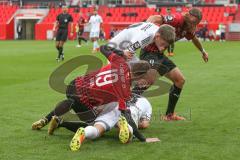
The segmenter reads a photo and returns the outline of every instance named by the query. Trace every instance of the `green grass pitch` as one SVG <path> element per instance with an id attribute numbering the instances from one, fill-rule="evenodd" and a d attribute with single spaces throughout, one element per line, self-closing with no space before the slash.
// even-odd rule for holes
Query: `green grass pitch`
<path id="1" fill-rule="evenodd" d="M 47 126 L 40 131 L 31 131 L 31 124 L 43 116 L 54 107 L 56 103 L 64 97 L 64 95 L 56 92 L 49 87 L 48 80 L 51 73 L 59 66 L 64 63 L 55 63 L 56 52 L 53 41 L 0 41 L 0 155 L 0 159 L 5 160 L 9 159 L 14 160 L 20 159 L 27 160 L 67 160 L 71 159 L 94 160 L 133 159 L 150 160 L 238 160 L 240 156 L 240 118 L 240 87 L 239 83 L 240 75 L 240 46 L 239 42 L 206 42 L 202 44 L 209 53 L 209 63 L 205 64 L 202 60 L 199 53 L 190 42 L 177 42 L 175 50 L 176 55 L 172 58 L 185 75 L 186 79 L 185 86 L 178 104 L 176 110 L 179 113 L 187 116 L 188 120 L 183 122 L 164 122 L 159 120 L 159 110 L 163 113 L 166 109 L 168 95 L 150 98 L 154 111 L 154 116 L 150 128 L 142 132 L 148 137 L 159 137 L 162 142 L 151 144 L 144 144 L 137 141 L 126 145 L 122 144 L 118 141 L 116 131 L 111 131 L 98 140 L 92 141 L 85 141 L 79 152 L 71 152 L 69 149 L 69 142 L 74 134 L 64 129 L 60 129 L 56 131 L 54 136 L 47 136 Z M 88 53 L 91 55 L 91 44 L 81 48 L 75 48 L 76 42 L 68 41 L 65 46 L 65 55 L 66 61 L 74 57 Z M 84 70 L 80 68 L 73 72 L 69 79 L 74 76 L 80 73 L 82 74 Z M 100 54 L 96 56 L 104 59 Z"/>

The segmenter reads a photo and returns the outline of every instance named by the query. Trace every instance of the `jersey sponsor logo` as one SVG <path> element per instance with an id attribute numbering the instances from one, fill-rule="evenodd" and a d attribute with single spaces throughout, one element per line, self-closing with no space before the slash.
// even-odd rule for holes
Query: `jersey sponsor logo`
<path id="1" fill-rule="evenodd" d="M 134 51 L 140 48 L 141 46 L 139 42 L 138 41 L 132 44 L 128 47 L 126 47 L 130 50 Z"/>
<path id="2" fill-rule="evenodd" d="M 151 66 L 154 66 L 155 60 L 154 59 L 150 59 L 149 62 Z"/>
<path id="3" fill-rule="evenodd" d="M 115 69 L 112 69 L 114 70 L 108 70 L 100 73 L 96 75 L 96 79 L 95 82 L 98 87 L 99 87 L 113 83 L 117 82 L 118 80 L 118 76 L 117 71 L 119 70 Z"/>
<path id="4" fill-rule="evenodd" d="M 152 24 L 147 24 L 147 25 L 141 28 L 141 30 L 145 31 L 151 27 L 152 27 Z"/>
<path id="5" fill-rule="evenodd" d="M 148 44 L 151 38 L 151 36 L 150 36 L 146 38 L 141 41 L 142 45 Z"/>

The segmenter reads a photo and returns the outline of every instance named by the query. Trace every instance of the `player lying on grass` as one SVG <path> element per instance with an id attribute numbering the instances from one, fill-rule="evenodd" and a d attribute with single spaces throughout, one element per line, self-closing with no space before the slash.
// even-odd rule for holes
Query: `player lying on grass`
<path id="1" fill-rule="evenodd" d="M 119 125 L 117 124 L 122 123 L 121 119 L 121 117 L 119 121 L 119 118 L 121 114 L 119 110 L 118 109 L 118 103 L 114 102 L 110 103 L 105 105 L 108 105 L 108 107 L 103 107 L 108 109 L 104 111 L 89 125 L 85 123 L 79 121 L 70 121 L 65 120 L 65 116 L 67 120 L 69 116 L 70 115 L 65 115 L 62 117 L 58 117 L 54 116 L 50 122 L 49 126 L 49 130 L 50 130 L 52 134 L 56 128 L 59 127 L 64 127 L 76 133 L 73 139 L 73 141 L 78 141 L 79 146 L 78 144 L 77 148 L 73 148 L 73 150 L 78 150 L 81 145 L 85 139 L 95 139 L 99 137 L 116 126 L 120 126 L 119 128 L 123 125 Z M 128 104 L 129 108 L 131 111 L 131 116 L 132 116 L 135 123 L 139 128 L 144 129 L 149 127 L 152 112 L 152 108 L 151 105 L 147 99 L 143 97 L 138 96 L 134 96 L 134 97 Z M 146 142 L 156 142 L 160 140 L 157 138 L 147 138 Z M 132 127 L 128 125 L 129 131 L 131 135 L 132 135 L 133 131 L 132 132 Z M 73 119 L 73 113 L 70 113 L 71 120 Z M 130 138 L 125 141 L 130 141 L 132 136 Z M 88 118 L 91 119 L 91 117 Z"/>
<path id="2" fill-rule="evenodd" d="M 119 109 L 126 118 L 133 129 L 134 135 L 142 141 L 145 142 L 146 140 L 144 136 L 139 132 L 135 124 L 132 119 L 130 114 L 126 108 L 126 104 L 125 102 L 131 99 L 131 92 L 130 88 L 132 82 L 142 79 L 150 68 L 150 65 L 144 61 L 140 61 L 128 64 L 126 63 L 122 52 L 113 51 L 109 52 L 102 52 L 108 59 L 111 63 L 107 65 L 96 71 L 90 73 L 84 76 L 78 77 L 71 82 L 68 86 L 66 91 L 67 99 L 62 101 L 58 103 L 55 109 L 51 112 L 44 118 L 38 121 L 32 125 L 32 129 L 39 129 L 46 125 L 50 121 L 53 116 L 60 116 L 72 109 L 77 113 L 88 112 L 96 117 L 100 113 L 102 109 L 100 106 L 112 102 L 119 102 Z M 127 129 L 124 125 L 122 134 L 129 135 L 128 127 Z M 123 116 L 122 120 L 123 122 L 122 124 L 127 124 L 126 120 Z M 125 143 L 124 139 L 120 139 L 121 142 Z"/>
<path id="3" fill-rule="evenodd" d="M 141 50 L 140 55 L 140 59 L 148 61 L 152 66 L 153 69 L 155 69 L 155 72 L 152 71 L 153 80 L 158 78 L 158 74 L 167 78 L 171 80 L 173 84 L 169 92 L 169 97 L 167 109 L 165 116 L 162 118 L 167 121 L 174 120 L 185 120 L 185 118 L 177 115 L 174 113 L 176 105 L 180 96 L 183 86 L 185 82 L 185 78 L 180 70 L 175 64 L 174 62 L 170 60 L 167 56 L 165 56 L 163 52 L 159 51 L 157 44 L 152 43 Z M 181 40 L 179 39 L 185 38 L 192 41 L 195 46 L 199 49 L 202 54 L 202 58 L 206 63 L 208 60 L 208 55 L 195 35 L 196 26 L 199 24 L 202 18 L 202 14 L 200 10 L 195 8 L 191 8 L 188 12 L 183 14 L 177 13 L 171 15 L 167 15 L 166 17 L 159 15 L 150 16 L 147 21 L 159 25 L 159 26 L 168 24 L 174 27 L 176 32 L 176 41 Z M 142 94 L 148 87 L 143 88 L 139 87 L 134 87 L 134 92 L 138 94 Z M 152 83 L 152 79 L 151 81 L 148 83 Z"/>

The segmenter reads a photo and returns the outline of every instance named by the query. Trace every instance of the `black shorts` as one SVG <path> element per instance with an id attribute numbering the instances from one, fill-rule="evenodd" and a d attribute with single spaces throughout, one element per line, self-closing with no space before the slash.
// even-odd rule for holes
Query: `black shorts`
<path id="1" fill-rule="evenodd" d="M 79 31 L 77 33 L 77 37 L 80 38 L 83 36 L 84 30 L 85 29 L 79 29 Z"/>
<path id="2" fill-rule="evenodd" d="M 78 96 L 76 91 L 75 80 L 74 80 L 67 86 L 66 93 L 67 99 L 71 100 L 73 102 L 71 107 L 75 112 L 77 116 L 78 116 L 80 120 L 88 123 L 93 122 L 97 117 L 98 113 L 94 110 L 87 107 L 86 105 L 82 104 Z"/>
<path id="3" fill-rule="evenodd" d="M 76 91 L 75 80 L 73 80 L 67 87 L 66 91 L 66 95 L 67 99 L 69 99 L 73 101 L 73 107 L 77 107 L 79 109 L 79 113 L 80 112 L 88 111 L 89 110 L 87 106 L 86 106 L 81 103 Z"/>
<path id="4" fill-rule="evenodd" d="M 153 53 L 145 51 L 143 48 L 140 53 L 140 59 L 149 62 L 149 63 L 153 69 L 156 69 L 161 76 L 162 76 L 169 72 L 173 69 L 177 67 L 176 66 L 173 61 L 172 61 L 166 56 L 165 55 L 158 52 L 153 52 Z"/>
<path id="5" fill-rule="evenodd" d="M 56 36 L 56 41 L 64 41 L 65 42 L 67 40 L 68 36 L 68 29 L 60 29 L 62 28 L 58 29 Z"/>

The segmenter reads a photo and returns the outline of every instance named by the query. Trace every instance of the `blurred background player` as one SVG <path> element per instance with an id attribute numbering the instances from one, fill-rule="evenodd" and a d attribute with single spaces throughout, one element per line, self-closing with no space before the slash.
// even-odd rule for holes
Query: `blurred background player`
<path id="1" fill-rule="evenodd" d="M 60 60 L 64 60 L 64 56 L 63 49 L 64 43 L 66 42 L 68 35 L 68 26 L 70 23 L 71 27 L 71 36 L 73 36 L 73 20 L 72 16 L 68 13 L 68 9 L 65 5 L 63 8 L 62 6 L 62 13 L 61 13 L 57 16 L 56 21 L 53 28 L 53 32 L 56 32 L 56 47 L 58 51 L 58 55 L 56 59 L 59 63 Z"/>
<path id="2" fill-rule="evenodd" d="M 78 21 L 76 25 L 76 31 L 77 35 L 78 45 L 75 46 L 77 47 L 81 47 L 81 42 L 82 40 L 86 42 L 88 41 L 83 37 L 84 29 L 84 27 L 87 22 L 87 21 L 84 17 L 81 11 L 79 14 L 79 16 Z"/>
<path id="3" fill-rule="evenodd" d="M 174 48 L 174 43 L 173 43 L 169 45 L 167 50 L 168 52 L 168 54 L 166 55 L 170 56 L 174 56 L 174 52 L 173 54 Z M 172 8 L 168 8 L 166 9 L 167 15 L 168 16 L 172 17 L 170 16 L 172 16 L 171 9 Z"/>
<path id="4" fill-rule="evenodd" d="M 22 33 L 23 27 L 22 29 L 22 24 L 19 22 L 17 25 L 17 29 L 18 39 L 17 37 L 18 40 L 22 39 Z"/>
<path id="5" fill-rule="evenodd" d="M 93 15 L 92 14 L 89 20 L 89 24 L 91 25 L 90 34 L 90 39 L 92 40 L 93 44 L 93 48 L 92 53 L 97 53 L 95 52 L 99 51 L 99 47 L 98 40 L 100 34 L 101 26 L 101 25 L 103 22 L 102 18 L 99 14 L 98 16 L 97 10 L 94 10 Z"/>
<path id="6" fill-rule="evenodd" d="M 220 23 L 219 26 L 220 38 L 220 42 L 226 41 L 225 40 L 225 36 L 226 26 L 222 23 Z"/>

